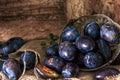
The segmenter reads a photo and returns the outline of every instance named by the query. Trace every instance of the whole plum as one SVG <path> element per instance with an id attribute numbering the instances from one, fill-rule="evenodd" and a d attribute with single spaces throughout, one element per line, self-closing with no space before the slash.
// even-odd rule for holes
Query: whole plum
<path id="1" fill-rule="evenodd" d="M 24 43 L 24 40 L 20 37 L 14 37 L 10 39 L 9 40 L 2 44 L 1 43 L 0 50 L 3 55 L 7 55 L 18 50 Z"/>
<path id="2" fill-rule="evenodd" d="M 88 68 L 96 68 L 102 65 L 103 64 L 103 60 L 101 55 L 99 53 L 95 52 L 88 52 L 84 57 L 84 65 Z"/>
<path id="3" fill-rule="evenodd" d="M 86 36 L 79 36 L 76 40 L 75 44 L 76 44 L 77 47 L 80 51 L 85 53 L 91 51 L 95 48 L 95 43 L 90 37 Z"/>
<path id="4" fill-rule="evenodd" d="M 111 58 L 111 52 L 109 44 L 104 40 L 102 39 L 100 39 L 95 42 L 97 42 L 98 52 L 102 55 L 104 62 L 108 62 Z"/>
<path id="5" fill-rule="evenodd" d="M 107 68 L 100 70 L 95 73 L 94 80 L 104 80 L 105 77 L 114 76 L 119 74 L 120 73 L 119 70 L 118 70 L 114 68 Z"/>
<path id="6" fill-rule="evenodd" d="M 22 68 L 20 67 L 20 63 L 16 60 L 11 58 L 11 59 L 6 60 L 3 65 L 2 67 L 2 71 L 5 75 L 6 76 L 10 79 L 8 80 L 18 80 L 22 73 Z"/>
<path id="7" fill-rule="evenodd" d="M 59 53 L 60 57 L 68 61 L 72 61 L 75 57 L 76 52 L 77 50 L 74 44 L 71 43 L 67 41 L 63 41 L 65 42 L 60 43 L 59 48 Z"/>
<path id="8" fill-rule="evenodd" d="M 51 57 L 47 57 L 44 61 L 44 64 L 48 67 L 55 70 L 60 73 L 61 73 L 61 71 L 65 63 L 63 59 L 57 56 L 49 56 Z"/>
<path id="9" fill-rule="evenodd" d="M 95 22 L 91 22 L 89 23 L 85 26 L 84 33 L 85 35 L 89 36 L 94 39 L 97 39 L 99 37 L 100 33 L 100 29 L 99 25 Z"/>
<path id="10" fill-rule="evenodd" d="M 53 44 L 49 46 L 48 46 L 46 50 L 46 54 L 49 56 L 56 55 L 58 55 L 58 48 L 59 48 L 58 44 Z"/>
<path id="11" fill-rule="evenodd" d="M 62 72 L 62 76 L 66 78 L 75 77 L 78 75 L 80 69 L 79 69 L 78 65 L 77 65 L 73 63 L 68 63 L 63 67 Z"/>
<path id="12" fill-rule="evenodd" d="M 70 26 L 70 25 L 66 27 L 65 28 L 62 32 L 61 37 L 63 41 L 67 41 L 74 42 L 79 35 L 79 33 L 77 29 L 73 26 Z"/>
<path id="13" fill-rule="evenodd" d="M 113 43 L 119 40 L 117 39 L 119 38 L 118 35 L 118 33 L 114 26 L 110 24 L 103 24 L 101 28 L 100 29 L 100 34 L 101 38 L 102 38 L 107 41 L 111 43 Z"/>
<path id="14" fill-rule="evenodd" d="M 34 52 L 30 51 L 25 51 L 27 52 L 20 52 L 21 56 L 20 54 L 20 62 L 23 66 L 24 64 L 24 60 L 26 63 L 26 69 L 29 69 L 27 70 L 34 68 L 36 60 L 36 56 Z"/>

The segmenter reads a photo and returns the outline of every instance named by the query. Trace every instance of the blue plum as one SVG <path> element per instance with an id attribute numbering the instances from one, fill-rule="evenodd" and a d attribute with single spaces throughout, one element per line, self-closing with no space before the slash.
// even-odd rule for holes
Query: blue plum
<path id="1" fill-rule="evenodd" d="M 7 55 L 18 50 L 24 43 L 24 40 L 22 38 L 18 37 L 14 37 L 10 39 L 9 40 L 2 44 L 1 43 L 0 50 L 3 55 Z"/>
<path id="2" fill-rule="evenodd" d="M 117 39 L 119 38 L 117 30 L 114 28 L 116 27 L 110 24 L 103 24 L 101 28 L 100 29 L 100 34 L 101 38 L 102 38 L 107 41 L 111 43 L 113 43 L 119 40 Z"/>
<path id="3" fill-rule="evenodd" d="M 65 42 L 60 43 L 59 48 L 59 53 L 60 57 L 68 61 L 70 61 L 74 60 L 77 49 L 76 49 L 75 45 L 67 41 L 63 41 Z"/>
<path id="4" fill-rule="evenodd" d="M 104 62 L 108 62 L 110 60 L 112 55 L 111 52 L 109 44 L 104 40 L 102 39 L 100 39 L 95 42 L 97 42 L 98 52 L 102 55 Z"/>
<path id="5" fill-rule="evenodd" d="M 63 59 L 57 56 L 49 56 L 51 57 L 47 57 L 44 61 L 44 64 L 48 67 L 55 70 L 60 73 L 61 73 L 61 71 L 65 63 Z"/>
<path id="6" fill-rule="evenodd" d="M 73 63 L 65 63 L 67 64 L 63 67 L 62 72 L 62 76 L 66 78 L 75 77 L 77 77 L 79 73 L 80 69 L 79 69 L 78 65 L 77 65 Z"/>
<path id="7" fill-rule="evenodd" d="M 95 43 L 90 37 L 86 36 L 79 36 L 76 40 L 75 45 L 76 43 L 77 48 L 82 52 L 85 53 L 91 51 L 95 48 Z"/>
<path id="8" fill-rule="evenodd" d="M 91 22 L 87 24 L 84 29 L 84 34 L 91 37 L 91 38 L 95 39 L 99 38 L 100 33 L 100 29 L 99 25 L 95 22 Z"/>
<path id="9" fill-rule="evenodd" d="M 77 29 L 73 26 L 72 26 L 68 25 L 70 26 L 65 27 L 62 32 L 61 37 L 63 41 L 67 41 L 74 42 L 79 35 L 79 33 Z"/>
<path id="10" fill-rule="evenodd" d="M 34 52 L 30 51 L 25 51 L 27 52 L 19 52 L 20 55 L 21 53 L 20 57 L 20 61 L 21 65 L 24 65 L 24 60 L 26 63 L 26 69 L 28 70 L 34 68 L 36 60 L 36 56 Z"/>
<path id="11" fill-rule="evenodd" d="M 105 77 L 114 76 L 119 74 L 120 73 L 119 70 L 118 70 L 114 68 L 106 68 L 101 70 L 100 70 L 96 72 L 94 76 L 94 80 L 104 80 Z"/>
<path id="12" fill-rule="evenodd" d="M 101 55 L 99 53 L 95 52 L 88 52 L 84 57 L 84 65 L 88 68 L 96 68 L 102 65 L 103 64 L 103 60 Z"/>
<path id="13" fill-rule="evenodd" d="M 10 79 L 8 80 L 18 80 L 22 73 L 22 69 L 23 70 L 20 66 L 20 63 L 16 60 L 11 58 L 11 59 L 6 60 L 3 65 L 2 67 L 2 71 L 5 75 L 6 76 Z"/>
<path id="14" fill-rule="evenodd" d="M 49 56 L 56 55 L 58 55 L 58 48 L 59 48 L 58 44 L 53 44 L 49 46 L 48 46 L 46 50 L 46 54 Z"/>

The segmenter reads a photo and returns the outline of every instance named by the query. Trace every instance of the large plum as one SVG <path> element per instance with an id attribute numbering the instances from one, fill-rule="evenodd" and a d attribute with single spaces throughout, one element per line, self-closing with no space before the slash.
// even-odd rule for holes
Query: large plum
<path id="1" fill-rule="evenodd" d="M 23 70 L 20 66 L 20 64 L 17 60 L 13 59 L 9 59 L 5 61 L 2 67 L 2 71 L 9 79 L 10 80 L 18 80 L 21 75 Z"/>
<path id="2" fill-rule="evenodd" d="M 59 48 L 58 44 L 53 44 L 49 46 L 48 46 L 46 50 L 46 54 L 49 56 L 54 55 L 58 55 L 58 48 Z"/>
<path id="3" fill-rule="evenodd" d="M 114 68 L 107 68 L 100 70 L 95 73 L 94 80 L 104 80 L 105 77 L 114 76 L 119 74 L 120 73 L 119 70 L 118 70 Z"/>
<path id="4" fill-rule="evenodd" d="M 60 43 L 59 48 L 59 53 L 60 57 L 66 60 L 71 61 L 75 58 L 75 55 L 77 50 L 74 44 L 71 43 L 67 41 L 63 41 L 65 42 Z"/>
<path id="5" fill-rule="evenodd" d="M 68 25 L 70 26 L 65 27 L 62 32 L 61 37 L 63 41 L 68 41 L 72 42 L 76 40 L 76 39 L 79 35 L 79 33 L 77 29 L 73 26 L 72 26 Z"/>
<path id="6" fill-rule="evenodd" d="M 77 65 L 73 63 L 68 63 L 63 67 L 62 72 L 62 76 L 66 78 L 75 77 L 78 75 L 80 69 L 79 69 L 78 65 Z"/>
<path id="7" fill-rule="evenodd" d="M 85 26 L 84 33 L 85 35 L 89 36 L 94 39 L 97 39 L 99 37 L 100 33 L 100 29 L 99 25 L 95 22 L 91 22 L 89 23 Z"/>
<path id="8" fill-rule="evenodd" d="M 36 60 L 36 56 L 34 52 L 30 51 L 26 51 L 24 52 L 18 52 L 21 54 L 20 57 L 20 62 L 23 66 L 24 64 L 24 60 L 26 63 L 26 69 L 29 69 L 27 70 L 34 68 Z"/>
<path id="9" fill-rule="evenodd" d="M 99 53 L 95 52 L 88 52 L 84 57 L 84 65 L 88 68 L 96 68 L 102 65 L 103 64 L 103 60 L 101 55 Z"/>
<path id="10" fill-rule="evenodd" d="M 77 48 L 82 52 L 87 52 L 92 51 L 95 47 L 95 43 L 90 37 L 86 36 L 79 36 L 76 40 L 75 45 L 76 43 Z"/>
<path id="11" fill-rule="evenodd" d="M 61 71 L 65 63 L 63 59 L 57 56 L 51 56 L 49 57 L 44 60 L 44 64 L 48 67 L 52 69 L 56 70 L 56 71 L 61 73 Z"/>
<path id="12" fill-rule="evenodd" d="M 96 41 L 97 43 L 98 50 L 99 52 L 102 56 L 105 62 L 108 62 L 111 58 L 111 52 L 109 44 L 104 40 L 102 39 L 100 39 Z"/>
<path id="13" fill-rule="evenodd" d="M 118 38 L 118 33 L 114 26 L 110 24 L 103 24 L 101 28 L 100 29 L 100 34 L 101 38 L 102 38 L 107 41 L 111 43 L 113 43 L 117 41 L 119 37 Z"/>
<path id="14" fill-rule="evenodd" d="M 20 37 L 15 37 L 11 38 L 0 46 L 0 50 L 3 55 L 7 55 L 11 53 L 16 51 L 17 50 L 24 44 L 24 40 Z"/>

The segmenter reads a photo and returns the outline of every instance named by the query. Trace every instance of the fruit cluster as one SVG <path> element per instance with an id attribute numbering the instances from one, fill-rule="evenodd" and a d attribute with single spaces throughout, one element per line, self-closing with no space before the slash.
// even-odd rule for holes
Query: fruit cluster
<path id="1" fill-rule="evenodd" d="M 40 76 L 46 79 L 51 78 L 55 78 L 62 77 L 67 78 L 76 77 L 78 76 L 81 69 L 94 69 L 99 67 L 108 62 L 109 62 L 114 54 L 112 56 L 110 45 L 118 42 L 119 41 L 119 37 L 118 32 L 113 24 L 104 24 L 100 26 L 100 25 L 95 22 L 91 22 L 87 24 L 86 25 L 83 30 L 84 31 L 84 35 L 82 35 L 76 27 L 72 25 L 67 25 L 62 31 L 60 38 L 60 42 L 59 44 L 53 41 L 58 37 L 54 37 L 54 35 L 52 34 L 50 34 L 52 41 L 51 39 L 51 43 L 46 49 L 46 58 L 44 61 L 44 65 L 40 64 L 41 63 L 36 64 L 36 60 L 38 57 L 34 52 L 30 51 L 24 51 L 16 53 L 17 54 L 22 54 L 19 56 L 19 60 L 13 59 L 14 58 L 9 58 L 9 54 L 10 54 L 18 50 L 25 42 L 22 38 L 18 37 L 16 37 L 12 38 L 0 45 L 0 50 L 2 58 L 5 58 L 5 61 L 0 62 L 2 63 L 1 69 L 4 74 L 11 80 L 18 80 L 22 74 L 24 69 L 29 70 L 35 68 L 35 69 Z M 106 76 L 110 76 L 119 74 L 120 73 L 119 70 L 112 68 L 107 68 L 96 72 L 96 73 L 94 77 L 95 80 L 103 80 Z M 119 55 L 117 59 L 114 61 L 119 60 L 118 58 L 120 58 L 120 55 Z M 59 75 L 60 73 L 61 75 L 61 76 Z M 117 64 L 119 63 L 114 63 Z"/>
<path id="2" fill-rule="evenodd" d="M 110 24 L 104 24 L 100 26 L 100 25 L 95 22 L 91 22 L 87 24 L 86 25 L 84 28 L 84 35 L 81 35 L 79 31 L 75 26 L 71 25 L 67 25 L 63 30 L 60 37 L 61 39 L 60 43 L 58 44 L 53 44 L 49 45 L 47 49 L 46 50 L 46 55 L 48 56 L 45 60 L 44 62 L 45 66 L 51 69 L 56 71 L 62 75 L 63 77 L 67 78 L 72 77 L 76 77 L 79 73 L 81 68 L 92 69 L 99 67 L 108 62 L 112 57 L 110 45 L 111 44 L 117 43 L 119 38 L 118 33 L 114 25 Z"/>
<path id="3" fill-rule="evenodd" d="M 28 70 L 31 69 L 35 67 L 36 57 L 35 53 L 30 51 L 20 52 L 18 53 L 21 54 L 19 58 L 19 60 L 17 60 L 13 58 L 9 58 L 9 54 L 11 54 L 16 51 L 20 48 L 22 47 L 22 45 L 26 42 L 20 37 L 14 37 L 12 38 L 0 45 L 1 57 L 3 58 L 0 58 L 4 60 L 2 61 L 1 62 L 1 69 L 4 74 L 5 74 L 8 79 L 13 80 L 18 80 L 22 74 L 23 72 L 24 66 L 25 64 L 27 71 Z M 26 63 L 24 64 L 24 61 Z"/>

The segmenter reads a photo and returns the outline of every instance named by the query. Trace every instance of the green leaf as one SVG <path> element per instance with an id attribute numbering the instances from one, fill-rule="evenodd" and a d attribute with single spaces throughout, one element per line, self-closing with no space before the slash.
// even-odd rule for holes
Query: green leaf
<path id="1" fill-rule="evenodd" d="M 50 40 L 56 41 L 59 37 L 58 36 L 53 34 L 54 33 L 51 33 L 49 34 Z"/>
<path id="2" fill-rule="evenodd" d="M 48 44 L 44 41 L 41 41 L 41 45 L 42 47 L 46 47 L 47 45 Z"/>

